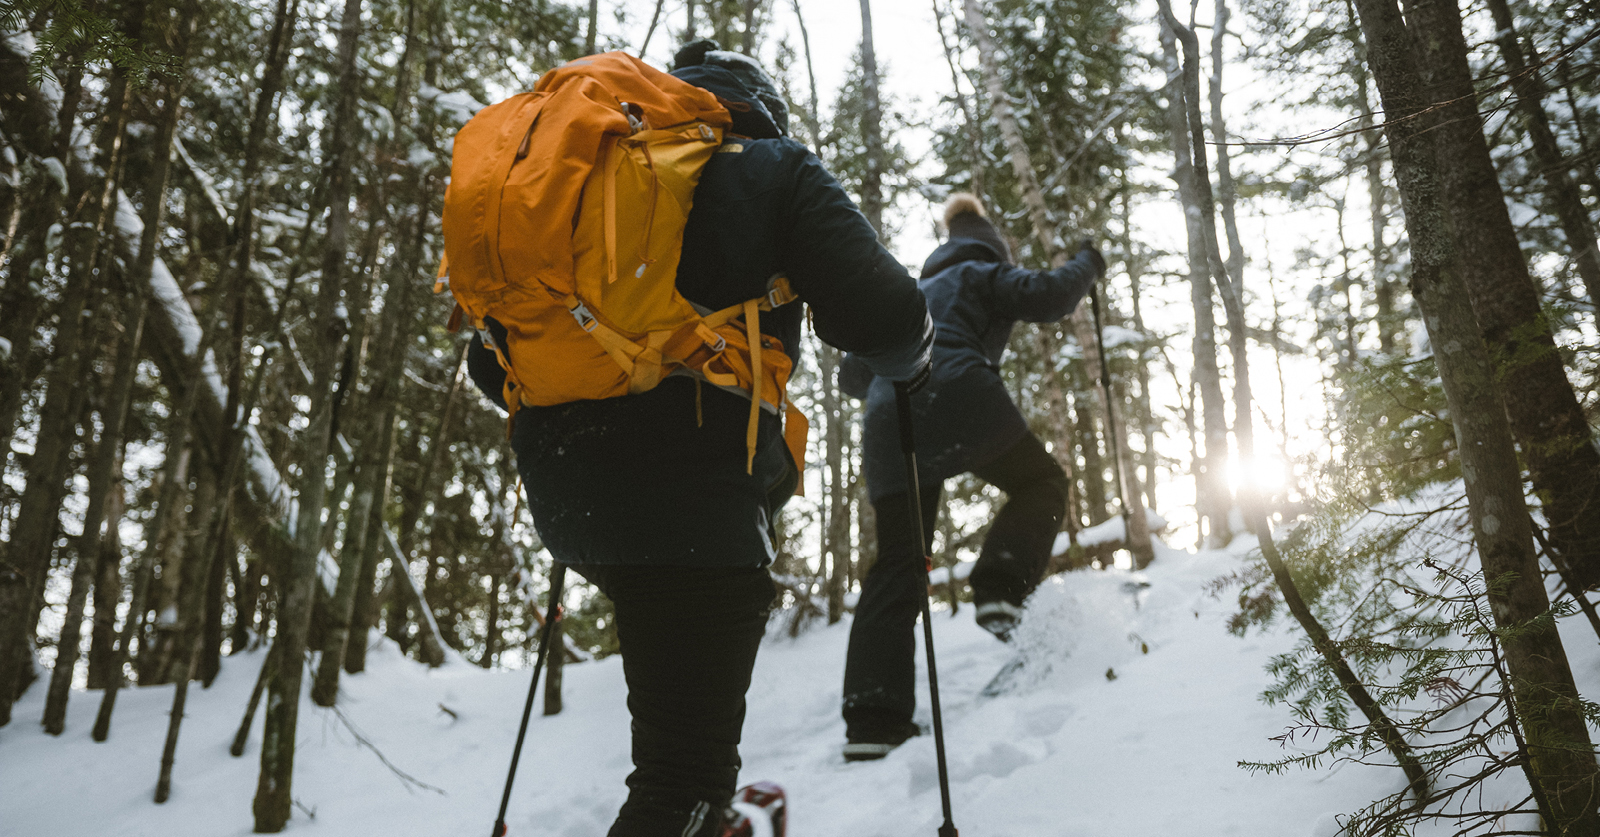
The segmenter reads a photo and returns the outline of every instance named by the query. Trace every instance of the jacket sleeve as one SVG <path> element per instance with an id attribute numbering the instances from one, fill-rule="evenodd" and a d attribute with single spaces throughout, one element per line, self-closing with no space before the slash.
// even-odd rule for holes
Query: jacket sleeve
<path id="1" fill-rule="evenodd" d="M 865 399 L 874 377 L 872 370 L 854 354 L 844 356 L 838 371 L 838 385 L 845 394 L 856 399 Z"/>
<path id="2" fill-rule="evenodd" d="M 817 158 L 797 145 L 785 235 L 782 244 L 782 266 L 797 294 L 811 306 L 813 328 L 822 340 L 853 355 L 877 376 L 898 380 L 908 379 L 928 363 L 933 340 L 933 325 L 922 293 L 903 266 L 878 243 L 876 232 Z"/>
<path id="3" fill-rule="evenodd" d="M 1093 284 L 1104 273 L 1104 264 L 1093 250 L 1086 248 L 1060 267 L 1050 270 L 1035 271 L 1010 265 L 1003 266 L 993 277 L 992 298 L 995 311 L 1002 316 L 1029 322 L 1049 322 L 1059 320 L 1071 314 Z"/>

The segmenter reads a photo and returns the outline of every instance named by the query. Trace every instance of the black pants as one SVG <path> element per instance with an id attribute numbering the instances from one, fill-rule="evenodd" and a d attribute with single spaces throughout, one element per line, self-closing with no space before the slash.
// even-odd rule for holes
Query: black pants
<path id="1" fill-rule="evenodd" d="M 766 569 L 657 566 L 586 565 L 573 567 L 596 585 L 614 602 L 632 723 L 634 772 L 626 779 L 630 793 L 607 837 L 708 837 L 717 833 L 722 812 L 735 792 L 740 764 L 738 749 L 745 712 L 745 696 L 775 590 Z"/>
<path id="2" fill-rule="evenodd" d="M 928 592 L 924 556 L 920 555 L 911 521 L 909 494 L 896 494 L 875 501 L 878 555 L 864 580 L 851 629 L 844 681 L 843 714 L 852 730 L 876 727 L 891 729 L 909 722 L 915 709 L 915 623 Z M 1065 512 L 1067 480 L 1062 468 L 1031 433 L 991 462 L 972 471 L 975 475 L 1004 491 L 1008 498 L 993 520 L 970 579 L 977 602 L 1003 600 L 1019 606 L 1040 582 Z M 931 544 L 942 486 L 936 484 L 920 486 L 925 540 Z"/>

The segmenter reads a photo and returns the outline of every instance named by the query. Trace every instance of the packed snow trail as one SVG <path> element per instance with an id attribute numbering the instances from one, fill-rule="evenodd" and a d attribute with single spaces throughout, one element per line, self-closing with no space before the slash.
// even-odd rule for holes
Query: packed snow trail
<path id="1" fill-rule="evenodd" d="M 1158 561 L 1144 572 L 1075 572 L 1051 578 L 1037 592 L 1016 641 L 1029 661 L 1010 692 L 989 698 L 979 692 L 1015 652 L 972 624 L 972 608 L 934 611 L 956 823 L 964 837 L 1292 835 L 1332 837 L 1336 817 L 1400 786 L 1397 770 L 1356 766 L 1255 776 L 1235 766 L 1240 759 L 1269 760 L 1285 753 L 1271 738 L 1283 732 L 1289 713 L 1259 703 L 1268 656 L 1290 649 L 1295 639 L 1283 625 L 1240 639 L 1224 630 L 1233 601 L 1205 594 L 1204 584 L 1239 567 L 1238 556 L 1218 551 L 1194 555 L 1158 546 Z M 369 657 L 367 674 L 343 678 L 339 715 L 306 702 L 301 710 L 293 794 L 299 805 L 288 832 L 343 837 L 455 837 L 487 832 L 492 825 L 527 685 L 527 671 L 486 671 L 456 659 L 433 671 L 402 657 L 385 641 Z M 259 724 L 244 758 L 226 753 L 262 656 L 231 657 L 211 690 L 192 690 L 169 803 L 151 803 L 172 687 L 125 690 L 108 744 L 89 740 L 97 695 L 75 692 L 65 735 L 53 739 L 32 722 L 41 713 L 44 690 L 37 683 L 17 706 L 14 723 L 0 730 L 0 836 L 223 837 L 248 834 L 259 765 Z M 940 818 L 933 740 L 917 737 L 878 762 L 845 764 L 839 694 L 849 623 L 811 629 L 795 640 L 780 635 L 776 622 L 756 664 L 744 734 L 742 782 L 771 779 L 789 791 L 790 837 L 934 837 Z M 568 667 L 563 714 L 533 719 L 508 818 L 511 837 L 602 837 L 624 796 L 630 745 L 620 658 Z M 1568 645 L 1582 687 L 1597 682 L 1594 642 L 1574 635 Z M 416 782 L 406 782 L 382 764 L 373 748 Z M 923 682 L 918 721 L 929 717 Z"/>

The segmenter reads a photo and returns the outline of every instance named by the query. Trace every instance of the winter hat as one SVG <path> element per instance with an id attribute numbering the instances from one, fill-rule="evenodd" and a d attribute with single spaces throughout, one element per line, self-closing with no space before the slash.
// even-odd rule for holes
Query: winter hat
<path id="1" fill-rule="evenodd" d="M 691 66 L 703 65 L 719 67 L 728 71 L 747 89 L 766 110 L 781 134 L 788 135 L 788 105 L 773 80 L 758 63 L 748 56 L 739 53 L 723 50 L 717 41 L 710 39 L 701 39 L 681 47 L 674 57 L 673 72 Z"/>
<path id="2" fill-rule="evenodd" d="M 962 192 L 951 195 L 944 206 L 944 224 L 951 239 L 970 239 L 989 246 L 1005 262 L 1010 263 L 1013 259 L 1005 239 L 987 217 L 986 211 L 980 199 L 971 193 Z"/>

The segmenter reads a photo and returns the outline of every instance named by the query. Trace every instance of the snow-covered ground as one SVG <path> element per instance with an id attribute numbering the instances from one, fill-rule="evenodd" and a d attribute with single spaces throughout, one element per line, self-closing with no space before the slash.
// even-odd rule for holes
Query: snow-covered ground
<path id="1" fill-rule="evenodd" d="M 1239 566 L 1231 553 L 1190 554 L 1160 547 L 1158 561 L 1144 572 L 1078 572 L 1052 578 L 1037 592 L 1017 641 L 1030 660 L 1011 692 L 990 698 L 980 692 L 1014 652 L 974 626 L 970 608 L 934 616 L 957 827 L 967 837 L 1104 835 L 1300 835 L 1332 837 L 1336 816 L 1399 787 L 1396 770 L 1356 766 L 1275 776 L 1249 775 L 1235 762 L 1276 758 L 1288 713 L 1259 703 L 1267 657 L 1291 648 L 1294 636 L 1281 627 L 1240 639 L 1223 628 L 1232 602 L 1203 593 L 1204 583 Z M 288 831 L 344 837 L 438 837 L 487 833 L 492 825 L 528 680 L 526 671 L 485 671 L 458 661 L 430 671 L 383 644 L 374 649 L 367 674 L 345 679 L 339 714 L 304 703 L 293 792 L 300 805 Z M 211 690 L 192 690 L 169 803 L 151 803 L 172 687 L 124 690 L 109 744 L 89 740 L 98 693 L 74 693 L 66 735 L 52 739 L 30 721 L 41 713 L 44 690 L 36 685 L 19 704 L 12 724 L 0 730 L 0 836 L 67 834 L 76 837 L 219 837 L 249 834 L 259 752 L 259 727 L 244 758 L 226 752 L 263 655 L 232 658 Z M 777 780 L 790 792 L 792 837 L 933 837 L 941 818 L 932 738 L 916 738 L 881 762 L 845 764 L 838 694 L 849 624 L 768 640 L 757 663 L 745 732 L 743 780 Z M 601 837 L 624 795 L 630 748 L 620 659 L 568 667 L 563 715 L 534 718 L 508 819 L 511 836 Z M 1568 634 L 1581 685 L 1600 680 L 1593 638 Z M 402 782 L 357 735 L 419 784 Z M 924 686 L 920 721 L 928 719 Z"/>

